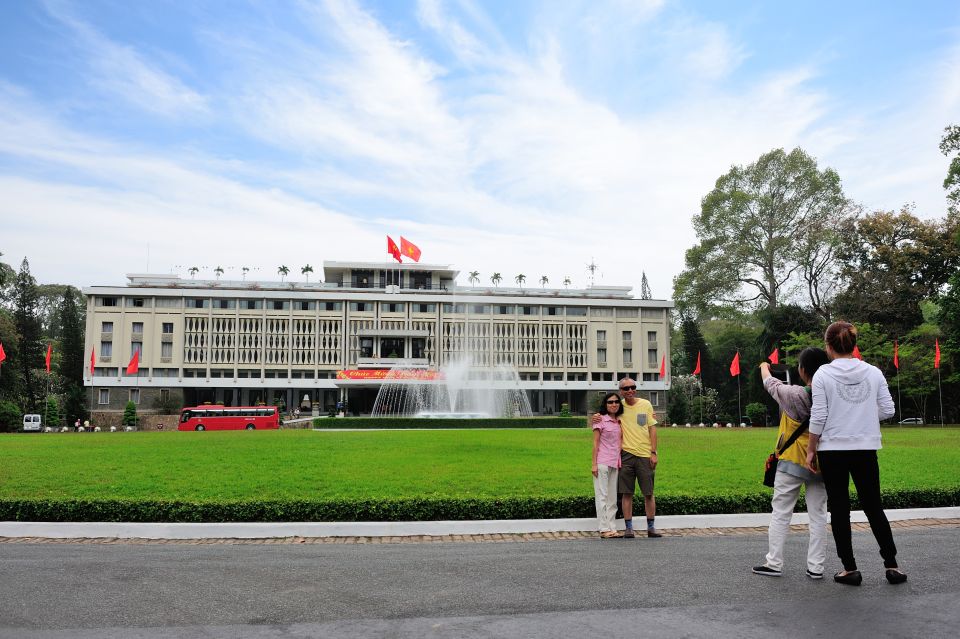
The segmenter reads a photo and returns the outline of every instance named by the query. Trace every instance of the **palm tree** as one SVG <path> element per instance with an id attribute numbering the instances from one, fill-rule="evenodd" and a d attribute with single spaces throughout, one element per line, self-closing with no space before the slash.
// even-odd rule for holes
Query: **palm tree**
<path id="1" fill-rule="evenodd" d="M 189 268 L 189 272 L 191 275 L 191 279 L 194 279 L 196 274 L 200 269 L 196 266 L 194 266 Z"/>
<path id="2" fill-rule="evenodd" d="M 244 266 L 241 270 L 242 270 L 242 279 L 245 281 L 246 274 L 248 273 L 250 269 L 249 268 Z"/>
<path id="3" fill-rule="evenodd" d="M 491 281 L 494 285 L 498 287 L 500 282 L 502 281 L 502 277 L 500 273 L 499 272 L 495 272 L 491 277 Z"/>
<path id="4" fill-rule="evenodd" d="M 566 276 L 563 281 L 563 284 L 565 288 L 569 287 L 572 283 L 570 276 Z"/>
<path id="5" fill-rule="evenodd" d="M 281 277 L 281 281 L 283 282 L 284 281 L 286 276 L 289 274 L 290 270 L 287 266 L 283 265 L 281 265 L 278 269 L 278 273 Z"/>
<path id="6" fill-rule="evenodd" d="M 523 286 L 524 281 L 525 283 L 526 276 L 523 274 L 518 274 L 515 278 L 515 280 L 521 289 Z"/>
<path id="7" fill-rule="evenodd" d="M 470 271 L 468 281 L 475 287 L 479 282 L 479 271 Z"/>
<path id="8" fill-rule="evenodd" d="M 224 272 L 224 270 L 222 266 L 217 266 L 214 270 L 215 276 L 218 281 Z"/>
<path id="9" fill-rule="evenodd" d="M 308 264 L 304 266 L 303 266 L 301 270 L 301 272 L 306 278 L 307 283 L 309 283 L 309 274 L 313 272 L 314 268 L 310 265 Z"/>
<path id="10" fill-rule="evenodd" d="M 540 279 L 540 283 L 542 288 L 543 288 L 549 283 L 549 279 L 546 275 L 542 275 Z"/>

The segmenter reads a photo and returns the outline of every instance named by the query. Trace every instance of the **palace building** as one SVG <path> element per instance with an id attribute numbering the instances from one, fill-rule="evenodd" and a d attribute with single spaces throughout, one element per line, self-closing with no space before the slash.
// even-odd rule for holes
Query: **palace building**
<path id="1" fill-rule="evenodd" d="M 660 378 L 661 364 L 669 370 L 671 301 L 633 298 L 630 287 L 594 285 L 584 289 L 457 286 L 458 271 L 443 265 L 346 262 L 325 262 L 321 283 L 193 280 L 173 275 L 129 274 L 127 286 L 87 286 L 86 352 L 93 356 L 85 379 L 91 411 L 118 412 L 131 400 L 142 410 L 207 402 L 235 406 L 263 403 L 308 408 L 324 416 L 341 402 L 350 414 L 369 414 L 386 371 L 397 365 L 424 369 L 427 377 L 468 353 L 475 370 L 512 364 L 536 415 L 556 415 L 566 403 L 575 415 L 593 411 L 597 395 L 616 388 L 619 377 L 635 377 L 640 395 L 649 399 L 661 415 L 665 410 L 667 381 Z M 137 371 L 126 372 L 136 352 Z"/>

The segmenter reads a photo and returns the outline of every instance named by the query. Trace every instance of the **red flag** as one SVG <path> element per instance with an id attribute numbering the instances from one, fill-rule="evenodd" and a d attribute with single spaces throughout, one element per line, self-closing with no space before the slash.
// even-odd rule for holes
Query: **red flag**
<path id="1" fill-rule="evenodd" d="M 48 348 L 46 354 L 45 362 L 46 372 L 49 374 L 51 371 L 51 363 L 52 347 L 52 343 L 48 343 Z"/>
<path id="2" fill-rule="evenodd" d="M 659 374 L 660 378 L 662 379 L 666 377 L 666 376 L 665 354 L 664 356 L 662 356 L 661 364 Z"/>
<path id="3" fill-rule="evenodd" d="M 90 364 L 89 368 L 91 377 L 95 376 L 94 375 L 95 365 L 96 358 L 95 357 L 95 347 L 91 349 Z"/>
<path id="4" fill-rule="evenodd" d="M 895 343 L 893 358 L 893 361 L 895 368 L 899 369 L 898 348 L 898 343 L 896 340 Z"/>
<path id="5" fill-rule="evenodd" d="M 402 263 L 401 252 L 398 246 L 390 236 L 387 236 L 387 252 L 392 255 L 394 259 L 398 262 Z"/>
<path id="6" fill-rule="evenodd" d="M 740 361 L 739 352 L 737 352 L 734 358 L 731 363 L 730 368 L 730 372 L 731 376 L 738 376 L 740 373 Z"/>
<path id="7" fill-rule="evenodd" d="M 935 349 L 934 368 L 939 369 L 940 364 L 941 356 L 938 339 L 935 338 Z"/>
<path id="8" fill-rule="evenodd" d="M 699 351 L 698 350 L 698 354 L 696 366 L 693 372 L 693 375 L 696 375 L 701 374 L 701 355 Z"/>
<path id="9" fill-rule="evenodd" d="M 772 364 L 779 364 L 779 353 L 778 348 L 775 347 L 772 353 L 768 357 L 768 358 Z"/>
<path id="10" fill-rule="evenodd" d="M 138 373 L 139 367 L 139 350 L 135 350 L 132 358 L 126 369 L 126 373 L 129 375 L 134 375 Z"/>
<path id="11" fill-rule="evenodd" d="M 6 359 L 6 355 L 1 342 L 0 344 L 0 363 L 1 363 Z"/>
<path id="12" fill-rule="evenodd" d="M 415 262 L 419 262 L 421 251 L 418 247 L 407 240 L 402 235 L 400 239 L 401 241 L 400 248 L 403 255 L 408 257 Z"/>
<path id="13" fill-rule="evenodd" d="M 854 348 L 853 353 L 852 353 L 854 357 L 860 360 L 864 360 L 859 349 L 858 345 L 855 345 Z"/>

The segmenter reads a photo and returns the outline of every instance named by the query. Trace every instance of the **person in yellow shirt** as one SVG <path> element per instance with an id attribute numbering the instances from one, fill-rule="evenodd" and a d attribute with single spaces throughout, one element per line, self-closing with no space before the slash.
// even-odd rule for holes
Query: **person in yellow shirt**
<path id="1" fill-rule="evenodd" d="M 621 494 L 621 507 L 625 522 L 624 538 L 635 538 L 632 519 L 634 493 L 638 483 L 644 498 L 644 507 L 647 520 L 647 536 L 653 538 L 663 537 L 655 528 L 656 504 L 654 494 L 654 480 L 657 461 L 657 441 L 656 420 L 652 406 L 649 401 L 637 397 L 637 386 L 635 380 L 628 377 L 619 380 L 619 389 L 624 401 L 621 419 L 623 440 L 622 445 L 618 490 Z M 592 421 L 597 422 L 600 418 L 600 414 L 595 414 Z"/>

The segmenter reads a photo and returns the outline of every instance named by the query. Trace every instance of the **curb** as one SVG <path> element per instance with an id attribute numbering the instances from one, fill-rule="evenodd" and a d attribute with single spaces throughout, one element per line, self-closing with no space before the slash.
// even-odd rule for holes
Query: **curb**
<path id="1" fill-rule="evenodd" d="M 568 532 L 596 532 L 596 518 L 573 519 L 454 521 L 390 522 L 169 523 L 79 522 L 0 522 L 0 537 L 16 538 L 80 539 L 95 538 L 138 539 L 263 539 L 296 537 L 311 538 L 344 537 L 390 537 L 513 534 Z M 766 527 L 769 522 L 769 513 L 748 514 L 678 515 L 657 517 L 656 524 L 659 530 L 690 529 L 747 528 Z M 953 519 L 960 518 L 960 507 L 943 508 L 893 509 L 885 511 L 890 521 Z M 794 513 L 792 524 L 807 525 L 808 520 L 806 513 Z M 851 511 L 851 521 L 858 524 L 867 521 L 862 511 Z"/>

